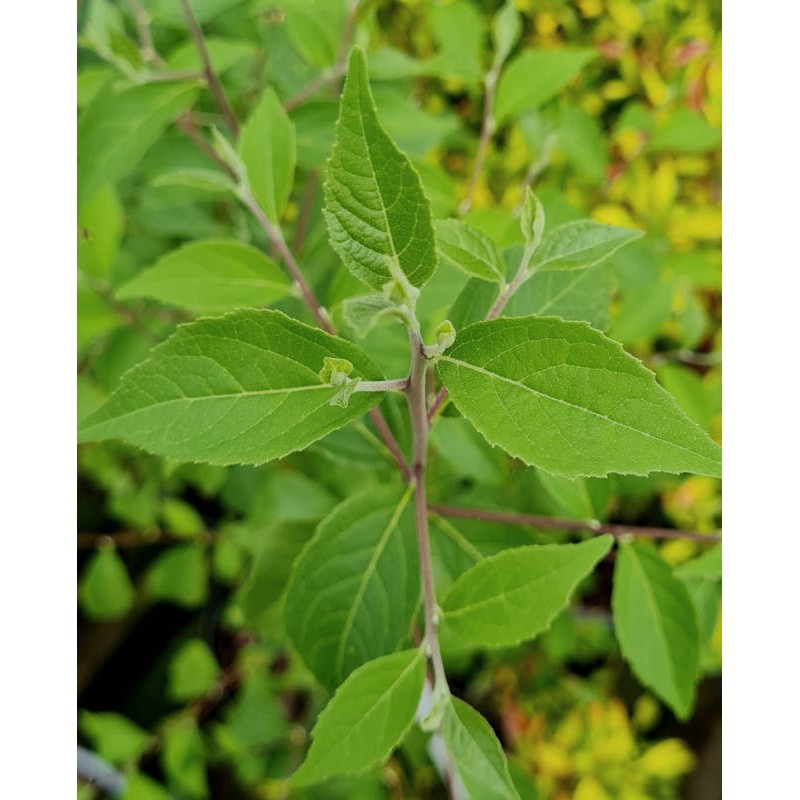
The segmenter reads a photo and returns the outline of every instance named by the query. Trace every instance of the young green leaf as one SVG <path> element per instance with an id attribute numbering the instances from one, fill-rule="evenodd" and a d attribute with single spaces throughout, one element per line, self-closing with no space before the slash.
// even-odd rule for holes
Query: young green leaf
<path id="1" fill-rule="evenodd" d="M 544 208 L 535 193 L 528 187 L 526 191 L 520 221 L 520 227 L 526 242 L 526 251 L 535 252 L 541 242 L 546 219 Z"/>
<path id="2" fill-rule="evenodd" d="M 382 295 L 369 295 L 350 298 L 345 299 L 342 306 L 345 319 L 359 338 L 364 338 L 373 327 L 383 318 L 393 316 L 400 318 L 401 313 L 397 304 Z"/>
<path id="3" fill-rule="evenodd" d="M 198 314 L 220 313 L 242 307 L 255 307 L 268 305 L 288 295 L 291 288 L 283 270 L 256 248 L 234 240 L 206 240 L 192 242 L 170 252 L 117 290 L 117 297 L 122 300 L 145 297 L 182 308 Z"/>
<path id="4" fill-rule="evenodd" d="M 448 753 L 467 793 L 466 797 L 472 800 L 519 800 L 519 795 L 511 779 L 505 754 L 490 725 L 476 710 L 458 698 L 451 697 L 444 714 L 441 732 Z"/>
<path id="5" fill-rule="evenodd" d="M 462 574 L 453 584 L 442 602 L 443 621 L 448 630 L 459 638 L 478 645 L 493 647 L 512 645 L 541 633 L 567 604 L 577 585 L 609 551 L 614 538 L 606 535 L 572 545 L 536 545 L 506 550 L 495 556 L 484 559 Z"/>
<path id="6" fill-rule="evenodd" d="M 344 357 L 354 364 L 357 376 L 372 380 L 383 379 L 375 366 L 355 345 L 297 321 L 277 311 L 238 310 L 220 318 L 205 319 L 180 327 L 171 338 L 154 349 L 150 358 L 127 373 L 106 404 L 83 422 L 80 435 L 82 441 L 118 438 L 153 452 L 180 460 L 221 464 L 263 463 L 298 450 L 359 417 L 383 398 L 382 392 L 355 393 L 346 409 L 329 405 L 338 389 L 321 383 L 318 374 L 325 357 Z"/>
<path id="7" fill-rule="evenodd" d="M 623 246 L 643 236 L 642 231 L 597 223 L 590 219 L 566 223 L 555 228 L 545 236 L 531 263 L 531 269 L 538 271 L 583 269 L 597 264 L 609 257 Z"/>
<path id="8" fill-rule="evenodd" d="M 180 112 L 191 106 L 198 94 L 198 84 L 184 82 L 164 83 L 161 82 L 125 88 L 115 92 L 111 86 L 101 91 L 81 116 L 78 125 L 78 211 L 104 184 L 114 185 L 129 172 L 156 141 L 167 126 Z"/>
<path id="9" fill-rule="evenodd" d="M 503 282 L 505 271 L 502 256 L 496 244 L 484 233 L 458 220 L 450 219 L 437 221 L 435 225 L 436 244 L 439 252 L 443 257 L 466 272 L 484 280 L 495 282 Z"/>
<path id="10" fill-rule="evenodd" d="M 492 21 L 492 37 L 494 49 L 494 57 L 493 62 L 496 68 L 502 66 L 514 45 L 518 41 L 522 31 L 522 24 L 519 13 L 516 8 L 514 0 L 508 0 L 495 15 Z"/>
<path id="11" fill-rule="evenodd" d="M 413 510 L 409 491 L 398 488 L 382 487 L 348 499 L 336 508 L 322 523 L 295 563 L 287 593 L 284 610 L 287 631 L 306 664 L 325 687 L 332 691 L 356 668 L 365 662 L 394 651 L 407 636 L 411 620 L 419 602 L 419 571 Z"/>
<path id="12" fill-rule="evenodd" d="M 249 184 L 256 199 L 272 222 L 278 224 L 292 190 L 296 160 L 296 138 L 294 126 L 272 88 L 267 88 L 242 129 L 238 147 L 239 154 L 245 165 Z"/>
<path id="13" fill-rule="evenodd" d="M 457 408 L 487 439 L 526 463 L 566 477 L 603 476 L 613 473 L 646 474 L 656 470 L 675 473 L 690 472 L 718 476 L 721 468 L 719 448 L 656 382 L 653 374 L 612 340 L 585 324 L 553 318 L 524 317 L 477 323 L 460 332 L 454 347 L 439 358 L 437 369 Z"/>
<path id="14" fill-rule="evenodd" d="M 612 607 L 617 638 L 623 655 L 641 681 L 667 703 L 681 720 L 688 718 L 693 704 L 699 657 L 699 636 L 694 608 L 685 586 L 673 573 L 654 548 L 637 543 L 620 546 L 615 567 L 612 598 Z"/>
<path id="15" fill-rule="evenodd" d="M 81 710 L 78 725 L 81 733 L 89 739 L 98 755 L 114 764 L 122 764 L 137 758 L 147 747 L 151 740 L 148 733 L 126 717 L 114 712 L 91 712 L 87 710 Z"/>
<path id="16" fill-rule="evenodd" d="M 220 672 L 219 667 L 213 653 L 205 642 L 200 639 L 191 639 L 185 643 L 170 661 L 168 672 L 168 694 L 172 699 L 183 702 L 203 696 L 213 688 Z"/>
<path id="17" fill-rule="evenodd" d="M 413 721 L 421 697 L 425 673 L 425 660 L 421 650 L 406 650 L 366 663 L 349 676 L 320 715 L 311 734 L 312 743 L 305 760 L 291 780 L 292 785 L 302 786 L 318 782 L 330 776 L 359 773 L 387 758 L 403 737 Z"/>
<path id="18" fill-rule="evenodd" d="M 498 124 L 522 112 L 539 107 L 553 98 L 577 75 L 584 66 L 597 56 L 597 52 L 591 49 L 569 50 L 527 50 L 511 61 L 503 72 L 499 81 L 495 111 Z"/>
<path id="19" fill-rule="evenodd" d="M 157 188 L 167 186 L 181 186 L 211 193 L 225 193 L 236 194 L 237 187 L 233 180 L 225 173 L 220 170 L 201 168 L 186 168 L 173 170 L 160 175 L 152 182 L 152 186 Z"/>
<path id="20" fill-rule="evenodd" d="M 333 248 L 356 277 L 378 290 L 391 281 L 420 288 L 431 276 L 438 265 L 429 202 L 423 191 L 419 176 L 409 160 L 396 146 L 379 122 L 367 77 L 366 57 L 361 49 L 354 48 L 351 55 L 336 128 L 336 142 L 328 164 L 325 183 L 326 217 Z"/>
<path id="21" fill-rule="evenodd" d="M 173 603 L 184 607 L 191 608 L 202 605 L 208 593 L 208 566 L 203 547 L 195 545 L 169 547 L 153 562 L 147 575 L 145 587 L 148 597 L 157 601 Z"/>
<path id="22" fill-rule="evenodd" d="M 113 546 L 99 548 L 92 556 L 82 575 L 79 588 L 79 597 L 83 611 L 90 617 L 96 619 L 112 619 L 121 617 L 129 611 L 135 602 L 135 591 L 124 563 Z"/>
<path id="23" fill-rule="evenodd" d="M 161 742 L 160 752 L 162 768 L 170 786 L 178 796 L 200 800 L 209 797 L 209 790 L 206 771 L 206 755 L 202 735 L 194 718 L 188 716 L 181 719 L 166 728 Z"/>

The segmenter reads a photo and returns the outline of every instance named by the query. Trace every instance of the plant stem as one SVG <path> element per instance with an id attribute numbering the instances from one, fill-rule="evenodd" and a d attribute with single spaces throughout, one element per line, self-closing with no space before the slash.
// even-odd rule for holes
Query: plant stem
<path id="1" fill-rule="evenodd" d="M 181 4 L 190 34 L 200 57 L 207 82 L 216 104 L 226 121 L 228 127 L 235 138 L 239 136 L 239 125 L 235 115 L 229 103 L 223 87 L 219 78 L 213 67 L 201 28 L 188 0 L 181 0 Z"/>
<path id="2" fill-rule="evenodd" d="M 499 76 L 499 69 L 494 65 L 486 75 L 484 80 L 485 90 L 481 132 L 475 160 L 469 181 L 466 195 L 459 207 L 459 213 L 462 217 L 470 210 L 473 197 L 483 165 L 490 141 L 495 129 L 494 108 L 496 86 Z"/>
<path id="3" fill-rule="evenodd" d="M 483 520 L 511 524 L 577 532 L 591 532 L 597 534 L 610 534 L 616 537 L 629 536 L 656 539 L 684 539 L 705 542 L 721 541 L 720 533 L 703 534 L 695 531 L 661 528 L 633 526 L 621 524 L 602 524 L 596 521 L 583 521 L 558 519 L 544 516 L 504 512 L 475 508 L 467 508 L 433 504 L 428 506 L 428 510 L 441 516 Z"/>
<path id="4" fill-rule="evenodd" d="M 409 337 L 411 356 L 411 369 L 406 392 L 411 419 L 413 440 L 412 473 L 415 485 L 415 504 L 417 536 L 424 607 L 424 639 L 434 671 L 434 690 L 447 686 L 437 633 L 437 612 L 428 523 L 425 479 L 429 428 L 426 410 L 426 392 L 425 388 L 427 361 L 424 355 L 424 346 L 418 331 L 409 328 Z"/>
<path id="5" fill-rule="evenodd" d="M 357 392 L 383 392 L 388 391 L 405 392 L 409 384 L 408 378 L 379 381 L 360 381 L 354 390 Z"/>

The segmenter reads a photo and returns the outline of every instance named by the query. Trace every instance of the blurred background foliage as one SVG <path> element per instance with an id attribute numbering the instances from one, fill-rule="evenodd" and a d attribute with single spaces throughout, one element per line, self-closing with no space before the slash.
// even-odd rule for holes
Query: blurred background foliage
<path id="1" fill-rule="evenodd" d="M 78 453 L 78 664 L 79 742 L 127 776 L 127 798 L 438 798 L 446 796 L 419 731 L 413 732 L 385 769 L 291 794 L 285 780 L 302 758 L 310 728 L 326 697 L 289 649 L 281 628 L 280 599 L 292 561 L 322 518 L 348 493 L 392 480 L 392 464 L 374 431 L 364 423 L 334 433 L 307 451 L 260 468 L 173 463 L 116 443 L 82 445 Z M 643 228 L 647 235 L 592 271 L 570 293 L 553 278 L 531 280 L 525 289 L 547 299 L 544 311 L 588 319 L 645 361 L 691 416 L 715 437 L 721 436 L 720 347 L 721 3 L 702 0 L 517 0 L 524 31 L 511 56 L 569 48 L 581 68 L 556 97 L 544 96 L 535 108 L 510 108 L 494 134 L 466 219 L 510 247 L 520 242 L 515 213 L 526 185 L 534 185 L 552 224 L 587 215 L 601 222 Z M 719 580 L 686 574 L 704 638 L 703 674 L 694 715 L 683 723 L 639 685 L 620 659 L 609 611 L 611 569 L 607 563 L 586 583 L 580 601 L 535 642 L 513 650 L 485 653 L 445 651 L 456 690 L 487 715 L 508 751 L 521 798 L 581 799 L 719 798 L 721 627 Z M 97 186 L 80 211 L 78 257 L 78 415 L 94 410 L 123 374 L 190 314 L 165 304 L 117 299 L 116 289 L 181 242 L 225 235 L 265 246 L 246 212 L 226 198 L 164 180 L 172 170 L 211 165 L 169 117 L 155 131 L 135 167 L 115 185 Z M 453 215 L 466 194 L 484 112 L 482 79 L 491 59 L 489 23 L 498 1 L 371 0 L 360 7 L 355 40 L 367 47 L 379 115 L 418 166 L 436 216 Z M 320 175 L 332 141 L 338 101 L 327 85 L 308 98 L 303 90 L 339 60 L 347 9 L 344 0 L 193 0 L 214 61 L 240 120 L 269 83 L 291 111 L 298 135 L 298 173 L 283 226 L 309 277 L 338 321 L 342 299 L 358 291 L 330 249 L 321 213 Z M 473 503 L 555 516 L 716 531 L 721 524 L 719 480 L 664 476 L 571 482 L 529 469 L 487 445 L 456 415 L 445 415 L 434 429 L 430 492 L 435 502 Z M 78 106 L 84 115 L 110 81 L 148 82 L 136 9 L 147 10 L 154 47 L 172 71 L 199 69 L 177 0 L 139 2 L 79 1 Z M 447 536 L 467 535 L 483 553 L 530 541 L 560 541 L 560 535 L 487 523 L 434 519 L 437 585 L 444 586 L 460 571 Z M 442 267 L 423 300 L 427 323 L 468 317 L 467 277 Z M 406 358 L 395 329 L 386 327 L 366 346 L 390 375 L 404 371 Z M 658 546 L 665 559 L 676 567 L 705 549 L 694 541 L 671 540 Z M 202 130 L 221 122 L 206 91 L 190 112 Z M 389 405 L 388 418 L 402 444 L 409 442 L 401 413 Z M 307 312 L 291 298 L 278 306 L 305 320 Z M 98 788 L 79 783 L 79 798 L 102 796 Z"/>

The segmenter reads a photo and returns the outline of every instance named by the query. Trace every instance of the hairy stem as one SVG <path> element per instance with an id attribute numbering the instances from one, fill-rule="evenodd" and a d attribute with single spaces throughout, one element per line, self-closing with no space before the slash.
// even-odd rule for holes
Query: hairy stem
<path id="1" fill-rule="evenodd" d="M 216 104 L 226 121 L 227 126 L 235 138 L 238 138 L 239 130 L 238 121 L 230 105 L 220 80 L 211 62 L 210 57 L 201 28 L 188 0 L 180 0 L 187 26 L 201 60 L 205 77 Z"/>
<path id="2" fill-rule="evenodd" d="M 475 508 L 468 508 L 433 504 L 427 507 L 429 511 L 445 517 L 453 517 L 489 521 L 557 530 L 580 532 L 590 532 L 598 534 L 610 534 L 616 537 L 630 536 L 657 539 L 685 539 L 704 542 L 722 541 L 720 533 L 705 534 L 695 531 L 661 528 L 633 526 L 621 524 L 602 524 L 596 521 L 583 521 L 558 519 L 544 516 L 504 512 Z"/>
<path id="3" fill-rule="evenodd" d="M 354 390 L 357 392 L 383 392 L 388 391 L 405 392 L 409 384 L 408 377 L 401 379 L 396 379 L 380 381 L 360 381 Z"/>
<path id="4" fill-rule="evenodd" d="M 427 366 L 423 343 L 417 330 L 408 329 L 411 352 L 411 369 L 406 392 L 412 425 L 413 445 L 412 473 L 415 484 L 415 508 L 421 579 L 423 593 L 425 626 L 424 639 L 434 671 L 434 690 L 447 685 L 437 634 L 437 612 L 428 522 L 425 479 L 429 428 L 426 410 L 426 395 L 425 386 Z"/>

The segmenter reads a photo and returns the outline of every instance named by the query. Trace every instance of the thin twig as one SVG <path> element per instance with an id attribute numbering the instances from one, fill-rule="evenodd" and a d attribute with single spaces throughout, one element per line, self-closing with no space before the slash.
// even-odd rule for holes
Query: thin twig
<path id="1" fill-rule="evenodd" d="M 163 64 L 163 61 L 155 49 L 150 28 L 150 18 L 148 13 L 139 0 L 128 0 L 137 28 L 141 54 L 145 62 L 158 65 Z"/>
<path id="2" fill-rule="evenodd" d="M 236 139 L 239 134 L 239 125 L 235 115 L 229 103 L 223 87 L 219 78 L 213 67 L 202 30 L 192 9 L 189 0 L 180 0 L 189 31 L 201 60 L 205 77 L 216 104 L 225 119 L 229 129 Z"/>
<path id="3" fill-rule="evenodd" d="M 292 253 L 289 249 L 280 230 L 269 219 L 250 191 L 241 194 L 242 200 L 265 232 L 268 239 L 277 252 L 298 288 L 303 300 L 310 310 L 321 327 L 330 334 L 335 334 L 335 327 L 305 278 Z"/>
<path id="4" fill-rule="evenodd" d="M 459 213 L 462 217 L 470 210 L 473 198 L 488 149 L 490 141 L 496 126 L 494 115 L 494 107 L 496 87 L 500 71 L 493 67 L 486 75 L 484 82 L 485 90 L 481 132 L 476 155 L 469 181 L 466 195 L 459 207 Z"/>
<path id="5" fill-rule="evenodd" d="M 301 105 L 313 96 L 320 90 L 326 86 L 336 81 L 343 75 L 346 70 L 346 65 L 342 64 L 337 64 L 323 71 L 313 80 L 284 103 L 284 107 L 287 112 L 290 112 Z"/>
<path id="6" fill-rule="evenodd" d="M 575 532 L 591 532 L 597 534 L 610 534 L 616 537 L 628 536 L 657 539 L 684 539 L 705 542 L 721 541 L 721 532 L 705 534 L 694 531 L 651 527 L 644 527 L 621 524 L 603 524 L 596 521 L 583 521 L 558 519 L 539 515 L 521 514 L 483 509 L 432 504 L 427 507 L 431 512 L 444 516 L 497 522 L 501 523 Z"/>

